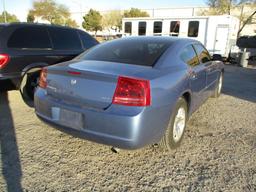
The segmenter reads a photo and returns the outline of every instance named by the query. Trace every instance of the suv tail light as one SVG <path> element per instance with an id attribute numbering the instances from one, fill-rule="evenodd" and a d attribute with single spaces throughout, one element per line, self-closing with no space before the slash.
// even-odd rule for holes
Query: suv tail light
<path id="1" fill-rule="evenodd" d="M 1 69 L 9 62 L 10 58 L 8 54 L 0 54 L 0 69 Z"/>
<path id="2" fill-rule="evenodd" d="M 115 104 L 131 106 L 149 106 L 151 103 L 150 87 L 150 83 L 149 80 L 135 79 L 127 77 L 118 77 L 118 80 L 116 89 L 113 98 L 112 103 Z"/>
<path id="3" fill-rule="evenodd" d="M 40 87 L 45 89 L 47 86 L 47 80 L 46 82 L 47 76 L 47 70 L 48 69 L 44 68 L 41 70 L 39 82 L 39 87 Z"/>

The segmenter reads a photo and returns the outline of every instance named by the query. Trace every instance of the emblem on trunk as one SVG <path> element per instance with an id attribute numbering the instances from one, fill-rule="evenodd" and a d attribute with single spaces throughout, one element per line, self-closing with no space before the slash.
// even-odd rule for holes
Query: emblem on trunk
<path id="1" fill-rule="evenodd" d="M 75 85 L 77 83 L 76 79 L 71 79 L 71 85 Z"/>

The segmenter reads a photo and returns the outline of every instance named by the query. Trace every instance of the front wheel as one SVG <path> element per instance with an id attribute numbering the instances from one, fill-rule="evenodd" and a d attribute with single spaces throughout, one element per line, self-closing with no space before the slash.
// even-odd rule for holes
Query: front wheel
<path id="1" fill-rule="evenodd" d="M 159 145 L 165 149 L 170 150 L 177 148 L 180 144 L 182 140 L 186 126 L 187 121 L 188 117 L 188 106 L 186 100 L 182 97 L 180 98 L 179 98 L 174 111 L 171 117 L 165 134 L 161 140 Z"/>

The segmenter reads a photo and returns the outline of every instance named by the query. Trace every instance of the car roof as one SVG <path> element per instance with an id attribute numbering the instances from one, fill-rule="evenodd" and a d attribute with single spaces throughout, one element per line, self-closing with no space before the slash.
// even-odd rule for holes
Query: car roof
<path id="1" fill-rule="evenodd" d="M 39 26 L 52 27 L 65 28 L 70 29 L 74 29 L 78 30 L 75 28 L 73 28 L 66 26 L 59 25 L 53 24 L 38 23 L 34 23 L 20 22 L 13 22 L 11 23 L 0 23 L 0 27 L 4 27 L 15 26 L 15 27 L 22 26 Z"/>
<path id="2" fill-rule="evenodd" d="M 116 39 L 119 41 L 134 41 L 134 42 L 138 41 L 142 42 L 140 41 L 150 42 L 171 44 L 182 45 L 190 43 L 201 43 L 198 41 L 193 39 L 187 38 L 176 37 L 170 36 L 135 36 L 131 37 L 124 37 L 120 39 Z"/>

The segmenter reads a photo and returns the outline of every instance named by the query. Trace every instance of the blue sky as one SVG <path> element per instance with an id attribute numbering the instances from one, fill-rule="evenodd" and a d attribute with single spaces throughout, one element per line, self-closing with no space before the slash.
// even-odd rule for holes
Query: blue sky
<path id="1" fill-rule="evenodd" d="M 205 6 L 205 0 L 192 0 L 194 1 L 188 0 L 173 1 L 167 0 L 55 0 L 59 3 L 61 3 L 67 6 L 70 10 L 70 12 L 80 12 L 81 8 L 81 6 L 83 10 L 87 10 L 90 8 L 98 9 L 99 10 L 122 9 L 128 9 L 132 7 L 134 7 L 144 9 L 158 8 L 169 7 L 195 6 Z M 18 17 L 21 21 L 25 21 L 28 10 L 32 7 L 33 1 L 34 0 L 5 0 L 5 4 L 6 8 L 7 11 L 18 16 Z M 3 0 L 0 0 L 1 4 L 0 5 L 0 12 L 4 11 L 3 10 Z"/>

